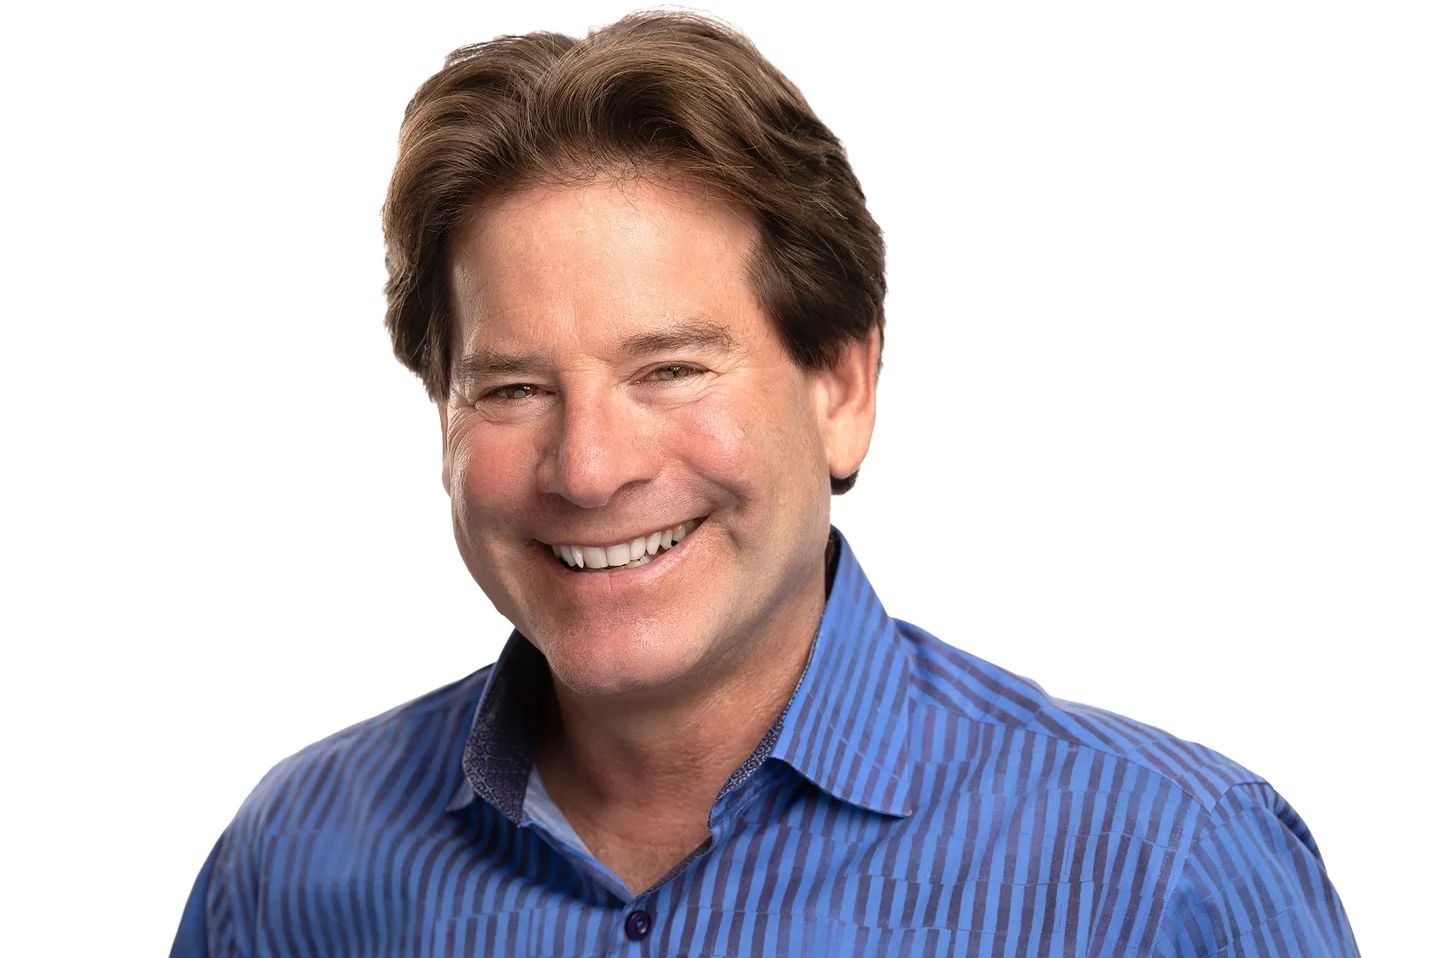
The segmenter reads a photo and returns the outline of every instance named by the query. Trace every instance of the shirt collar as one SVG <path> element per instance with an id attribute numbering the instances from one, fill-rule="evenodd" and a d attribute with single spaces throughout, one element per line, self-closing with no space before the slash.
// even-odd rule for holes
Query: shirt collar
<path id="1" fill-rule="evenodd" d="M 910 656 L 904 638 L 888 616 L 843 535 L 832 527 L 831 533 L 839 548 L 836 570 L 809 661 L 790 702 L 778 721 L 783 723 L 772 754 L 835 797 L 871 810 L 901 817 L 910 814 L 909 712 Z"/>
<path id="2" fill-rule="evenodd" d="M 464 776 L 446 811 L 457 811 L 478 797 L 492 804 L 517 825 L 522 824 L 524 797 L 533 760 L 534 735 L 540 721 L 540 707 L 552 678 L 542 654 L 516 629 L 509 637 L 486 680 L 462 754 Z"/>
<path id="3" fill-rule="evenodd" d="M 747 766 L 769 757 L 779 758 L 826 792 L 853 805 L 896 816 L 909 815 L 910 767 L 908 757 L 910 658 L 903 637 L 885 611 L 843 535 L 831 527 L 831 539 L 836 552 L 835 570 L 820 625 L 796 690 Z M 510 635 L 485 684 L 463 752 L 462 764 L 465 776 L 448 808 L 452 812 L 481 797 L 517 825 L 524 823 L 524 798 L 533 757 L 534 734 L 550 675 L 542 654 L 517 630 Z"/>

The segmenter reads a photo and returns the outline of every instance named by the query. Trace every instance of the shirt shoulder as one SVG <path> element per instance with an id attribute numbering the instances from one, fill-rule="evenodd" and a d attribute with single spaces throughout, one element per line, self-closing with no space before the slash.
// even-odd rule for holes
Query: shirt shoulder
<path id="1" fill-rule="evenodd" d="M 1257 948 L 1269 954 L 1354 956 L 1354 939 L 1314 838 L 1296 810 L 1259 774 L 1218 751 L 1115 712 L 1050 696 L 1038 683 L 943 642 L 914 625 L 895 623 L 909 650 L 913 750 L 925 770 L 926 798 L 943 821 L 939 831 L 973 830 L 969 818 L 998 821 L 1026 843 L 1028 879 L 1054 889 L 1076 881 L 1102 891 L 1117 903 L 1085 931 L 1103 954 L 1212 956 Z M 1299 951 L 1279 943 L 1305 942 Z"/>
<path id="2" fill-rule="evenodd" d="M 459 756 L 472 714 L 492 667 L 487 668 L 325 737 L 276 763 L 261 779 L 220 836 L 195 883 L 171 954 L 260 954 L 265 948 L 267 896 L 284 898 L 302 880 L 296 864 L 318 847 L 337 862 L 369 845 L 379 832 L 394 833 L 430 810 L 443 807 L 459 773 Z"/>
<path id="3" fill-rule="evenodd" d="M 1292 806 L 1269 785 L 1255 781 L 1227 789 L 1195 834 L 1184 863 L 1167 897 L 1152 953 L 1159 958 L 1196 958 L 1240 954 L 1358 958 L 1358 949 L 1349 919 L 1309 828 Z"/>
<path id="4" fill-rule="evenodd" d="M 335 824 L 379 824 L 422 806 L 444 807 L 456 785 L 463 745 L 475 708 L 493 665 L 489 665 L 463 678 L 326 736 L 278 762 L 265 774 L 241 806 L 229 831 L 245 838 L 296 830 L 319 829 Z"/>
<path id="5" fill-rule="evenodd" d="M 1199 743 L 1183 739 L 1163 729 L 1105 709 L 1052 696 L 1037 682 L 948 644 L 915 625 L 897 620 L 896 625 L 912 653 L 911 694 L 918 712 L 931 714 L 931 721 L 959 721 L 978 724 L 992 736 L 1021 745 L 1028 740 L 1038 749 L 1056 751 L 1055 774 L 1079 777 L 1094 772 L 1098 764 L 1110 767 L 1106 777 L 1126 776 L 1137 784 L 1177 791 L 1198 813 L 1208 813 L 1229 788 L 1248 783 L 1266 783 L 1260 775 L 1224 754 Z"/>

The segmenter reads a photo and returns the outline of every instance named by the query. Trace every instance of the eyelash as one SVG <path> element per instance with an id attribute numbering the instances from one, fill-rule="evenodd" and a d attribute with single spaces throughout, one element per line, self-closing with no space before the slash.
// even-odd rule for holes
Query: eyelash
<path id="1" fill-rule="evenodd" d="M 697 367 L 688 364 L 680 363 L 671 363 L 653 369 L 646 375 L 651 375 L 661 372 L 672 372 L 682 370 L 686 371 L 684 376 L 677 375 L 673 375 L 667 379 L 657 380 L 666 382 L 689 378 L 699 374 L 703 371 Z"/>
<path id="2" fill-rule="evenodd" d="M 505 391 L 516 389 L 533 389 L 537 388 L 533 384 L 518 383 L 516 384 L 510 384 L 491 390 L 484 394 L 481 398 L 489 400 L 496 400 L 502 402 L 511 402 L 518 401 L 518 399 L 504 395 Z M 530 398 L 528 396 L 520 398 Z"/>
<path id="3" fill-rule="evenodd" d="M 667 372 L 671 374 L 668 378 L 651 380 L 655 382 L 673 382 L 691 378 L 700 374 L 704 371 L 699 367 L 684 363 L 669 363 L 652 369 L 643 378 L 647 378 L 658 373 Z M 511 383 L 488 391 L 481 398 L 485 400 L 491 400 L 503 403 L 520 401 L 527 398 L 532 398 L 533 394 L 522 397 L 506 397 L 504 393 L 510 390 L 523 389 L 534 390 L 539 387 L 529 383 Z"/>

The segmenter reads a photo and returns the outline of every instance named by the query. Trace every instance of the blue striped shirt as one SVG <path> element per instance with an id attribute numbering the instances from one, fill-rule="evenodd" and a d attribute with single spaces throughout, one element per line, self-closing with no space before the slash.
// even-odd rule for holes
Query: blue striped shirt
<path id="1" fill-rule="evenodd" d="M 921 629 L 887 616 L 844 538 L 832 532 L 837 547 L 828 601 L 803 674 L 786 708 L 717 795 L 709 818 L 710 838 L 651 887 L 636 895 L 586 849 L 533 772 L 531 739 L 548 669 L 538 651 L 516 632 L 491 667 L 316 743 L 280 763 L 263 778 L 216 843 L 194 884 L 172 956 L 863 956 L 1352 956 L 1358 954 L 1345 912 L 1304 821 L 1266 781 L 1221 754 L 1120 715 L 1048 696 L 1037 684 L 941 642 Z"/>

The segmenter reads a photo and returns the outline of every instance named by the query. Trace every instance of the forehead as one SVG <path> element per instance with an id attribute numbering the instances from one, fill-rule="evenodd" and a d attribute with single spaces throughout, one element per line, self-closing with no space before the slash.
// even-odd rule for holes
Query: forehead
<path id="1" fill-rule="evenodd" d="M 758 310 L 746 269 L 756 230 L 748 217 L 731 206 L 678 183 L 635 179 L 599 180 L 577 186 L 537 186 L 488 202 L 474 210 L 453 234 L 448 279 L 456 316 L 456 337 L 464 343 L 533 334 L 546 329 L 599 326 L 633 334 L 635 325 L 665 323 L 685 316 L 705 316 L 720 323 L 742 323 Z"/>

